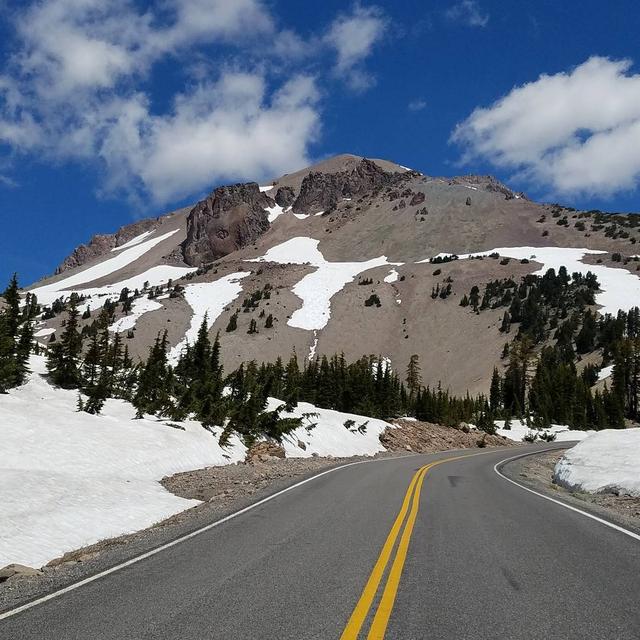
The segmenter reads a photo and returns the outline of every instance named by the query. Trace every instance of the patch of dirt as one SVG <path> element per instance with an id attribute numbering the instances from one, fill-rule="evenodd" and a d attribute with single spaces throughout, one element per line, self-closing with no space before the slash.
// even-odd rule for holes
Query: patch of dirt
<path id="1" fill-rule="evenodd" d="M 577 507 L 593 513 L 603 518 L 617 523 L 626 528 L 640 532 L 640 497 L 618 496 L 607 493 L 591 493 L 570 491 L 553 483 L 553 472 L 556 464 L 565 450 L 555 450 L 551 452 L 526 457 L 507 464 L 503 469 L 504 473 L 513 480 L 546 494 L 560 499 Z"/>
<path id="2" fill-rule="evenodd" d="M 450 427 L 421 421 L 394 420 L 395 428 L 388 428 L 381 434 L 380 439 L 383 445 L 390 451 L 405 451 L 419 453 L 430 453 L 455 449 L 507 446 L 514 446 L 518 444 L 503 436 L 497 435 L 491 435 L 475 430 L 471 430 L 463 425 L 459 428 Z"/>
<path id="3" fill-rule="evenodd" d="M 261 460 L 255 459 L 250 463 L 210 467 L 176 474 L 162 479 L 161 483 L 164 488 L 180 497 L 199 500 L 208 503 L 216 503 L 222 505 L 230 505 L 242 497 L 250 496 L 266 488 L 285 480 L 312 473 L 333 464 L 342 462 L 347 459 L 313 458 L 285 458 L 269 457 Z"/>

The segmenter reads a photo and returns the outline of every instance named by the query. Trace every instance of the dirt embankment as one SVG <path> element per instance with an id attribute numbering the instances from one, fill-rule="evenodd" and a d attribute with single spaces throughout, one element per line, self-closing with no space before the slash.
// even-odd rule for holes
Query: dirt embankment
<path id="1" fill-rule="evenodd" d="M 465 425 L 456 428 L 425 422 L 410 420 L 394 420 L 395 428 L 388 428 L 381 434 L 380 439 L 383 445 L 390 451 L 406 451 L 418 453 L 430 453 L 455 449 L 486 447 L 511 446 L 518 444 L 500 435 L 491 435 L 472 429 Z"/>

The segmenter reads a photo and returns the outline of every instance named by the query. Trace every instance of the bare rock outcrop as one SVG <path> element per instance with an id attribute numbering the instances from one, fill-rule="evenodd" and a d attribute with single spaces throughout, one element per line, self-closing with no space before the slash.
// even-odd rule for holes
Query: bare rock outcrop
<path id="1" fill-rule="evenodd" d="M 275 203 L 282 207 L 286 208 L 292 205 L 296 198 L 295 193 L 291 187 L 287 186 L 279 187 L 275 196 Z"/>
<path id="2" fill-rule="evenodd" d="M 113 249 L 125 244 L 137 236 L 156 227 L 158 220 L 157 218 L 147 218 L 122 227 L 114 234 L 102 234 L 94 235 L 89 243 L 80 245 L 68 256 L 64 260 L 55 270 L 56 275 L 68 270 L 81 266 L 94 259 L 102 256 L 108 253 Z"/>
<path id="3" fill-rule="evenodd" d="M 410 451 L 418 453 L 429 453 L 454 449 L 499 446 L 506 446 L 515 444 L 502 436 L 485 434 L 485 432 L 464 430 L 426 422 L 402 420 L 396 420 L 394 428 L 387 428 L 380 436 L 380 441 L 387 450 L 394 451 Z"/>
<path id="4" fill-rule="evenodd" d="M 264 193 L 260 191 L 257 183 L 251 182 L 218 187 L 205 199 L 197 203 L 188 215 L 187 222 L 187 236 L 182 246 L 184 261 L 191 266 L 197 266 L 216 260 L 253 242 L 269 228 L 268 215 L 264 208 L 274 205 L 274 201 Z"/>
<path id="5" fill-rule="evenodd" d="M 367 194 L 375 194 L 383 188 L 394 184 L 403 178 L 405 174 L 387 172 L 373 161 L 363 158 L 352 170 L 330 173 L 310 172 L 303 180 L 299 194 L 292 206 L 295 213 L 308 214 L 320 211 L 332 211 L 343 197 L 351 198 L 358 195 Z"/>

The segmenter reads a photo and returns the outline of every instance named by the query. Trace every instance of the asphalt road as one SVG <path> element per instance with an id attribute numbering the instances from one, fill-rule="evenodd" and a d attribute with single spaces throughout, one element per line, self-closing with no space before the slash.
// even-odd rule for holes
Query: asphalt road
<path id="1" fill-rule="evenodd" d="M 519 451 L 513 449 L 406 457 L 356 465 L 334 471 L 290 491 L 222 525 L 135 564 L 1 621 L 1 640 L 212 639 L 249 639 L 282 640 L 379 638 L 416 639 L 635 639 L 640 638 L 640 542 L 515 486 L 495 474 L 493 464 Z M 424 466 L 444 458 L 458 458 L 423 470 Z"/>

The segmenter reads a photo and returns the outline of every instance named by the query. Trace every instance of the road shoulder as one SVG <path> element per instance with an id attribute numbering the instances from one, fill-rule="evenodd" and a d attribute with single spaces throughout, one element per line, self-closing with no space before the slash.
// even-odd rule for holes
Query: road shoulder
<path id="1" fill-rule="evenodd" d="M 513 481 L 526 487 L 582 510 L 634 532 L 640 534 L 640 498 L 602 493 L 595 494 L 571 491 L 552 483 L 553 468 L 566 449 L 556 449 L 549 452 L 537 453 L 508 462 L 500 468 L 500 472 Z"/>

